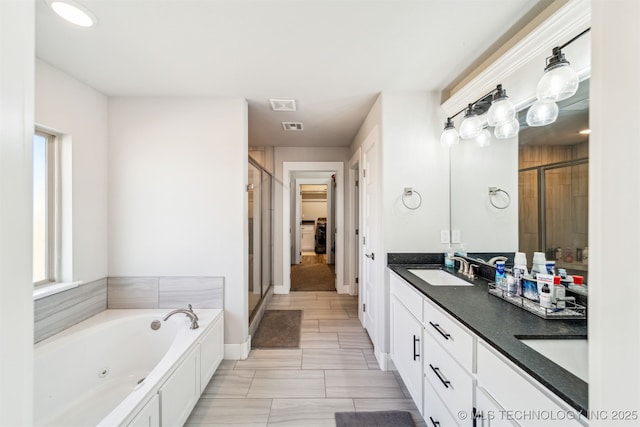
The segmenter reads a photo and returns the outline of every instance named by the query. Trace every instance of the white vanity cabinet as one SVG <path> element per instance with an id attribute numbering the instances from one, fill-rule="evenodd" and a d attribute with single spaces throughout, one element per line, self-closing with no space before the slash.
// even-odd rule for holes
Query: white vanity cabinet
<path id="1" fill-rule="evenodd" d="M 474 385 L 473 366 L 475 339 L 474 335 L 458 322 L 431 301 L 423 297 L 423 321 L 426 330 L 424 340 L 424 376 L 427 383 L 433 388 L 448 412 L 444 414 L 439 410 L 440 402 L 424 398 L 424 415 L 427 422 L 436 422 L 438 427 L 445 427 L 455 420 L 453 425 L 468 426 L 473 426 L 473 402 Z"/>
<path id="2" fill-rule="evenodd" d="M 421 322 L 422 312 L 422 296 L 397 276 L 391 275 L 391 304 L 390 308 L 391 338 L 390 346 L 392 359 L 415 403 L 421 413 L 423 400 L 422 367 L 423 362 L 422 351 L 423 327 Z"/>
<path id="3" fill-rule="evenodd" d="M 478 387 L 482 388 L 492 399 L 503 413 L 501 418 L 510 419 L 520 426 L 558 426 L 569 427 L 582 425 L 574 415 L 577 411 L 569 407 L 547 389 L 484 342 L 478 339 L 477 364 L 477 373 Z"/>
<path id="4" fill-rule="evenodd" d="M 468 426 L 486 427 L 529 426 L 557 426 L 570 427 L 583 425 L 572 416 L 576 411 L 464 326 L 452 316 L 392 271 L 390 275 L 391 297 L 391 358 L 410 392 L 427 425 L 431 427 Z"/>

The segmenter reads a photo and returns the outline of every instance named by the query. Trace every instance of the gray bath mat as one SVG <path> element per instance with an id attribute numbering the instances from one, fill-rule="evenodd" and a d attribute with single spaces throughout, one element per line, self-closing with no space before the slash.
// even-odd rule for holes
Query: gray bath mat
<path id="1" fill-rule="evenodd" d="M 335 412 L 336 427 L 415 427 L 410 412 L 404 411 L 376 411 L 372 412 Z"/>
<path id="2" fill-rule="evenodd" d="M 252 340 L 252 348 L 298 348 L 300 339 L 301 330 L 302 310 L 266 310 L 262 320 Z"/>

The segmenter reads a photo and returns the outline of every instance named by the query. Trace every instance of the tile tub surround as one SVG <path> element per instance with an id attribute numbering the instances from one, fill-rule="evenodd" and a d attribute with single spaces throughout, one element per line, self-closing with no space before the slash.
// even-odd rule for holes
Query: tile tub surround
<path id="1" fill-rule="evenodd" d="M 41 341 L 107 309 L 107 278 L 102 278 L 59 293 L 44 297 L 34 301 L 34 343 Z"/>
<path id="2" fill-rule="evenodd" d="M 186 307 L 189 303 L 195 308 L 223 308 L 223 298 L 224 278 L 211 276 L 195 277 L 174 277 L 163 276 L 159 277 L 108 277 L 107 282 L 107 307 L 112 309 L 123 308 L 140 308 L 145 309 Z"/>
<path id="3" fill-rule="evenodd" d="M 412 285 L 416 289 L 452 316 L 495 349 L 570 405 L 581 412 L 586 413 L 588 402 L 588 384 L 519 341 L 516 337 L 557 336 L 587 336 L 587 320 L 545 320 L 487 293 L 487 280 L 480 278 L 473 279 L 475 286 L 453 287 L 431 286 L 408 271 L 412 268 L 424 268 L 425 264 L 398 265 L 389 265 L 390 269 Z M 467 280 L 463 276 L 453 272 L 457 276 Z"/>
<path id="4" fill-rule="evenodd" d="M 303 325 L 300 349 L 254 349 L 245 361 L 226 360 L 221 364 L 186 423 L 184 427 L 241 425 L 264 426 L 335 426 L 335 412 L 398 410 L 410 411 L 416 426 L 426 426 L 396 371 L 380 371 L 373 355 L 373 346 L 357 317 L 357 297 L 328 292 L 296 292 L 285 295 L 273 295 L 267 309 L 303 309 Z"/>

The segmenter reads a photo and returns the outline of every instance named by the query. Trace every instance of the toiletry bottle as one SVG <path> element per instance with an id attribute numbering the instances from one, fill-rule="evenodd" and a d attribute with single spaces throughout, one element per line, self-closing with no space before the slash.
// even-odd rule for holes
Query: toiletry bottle
<path id="1" fill-rule="evenodd" d="M 566 306 L 565 299 L 566 295 L 566 291 L 565 287 L 561 284 L 559 276 L 554 276 L 554 289 L 553 298 L 557 308 L 560 309 L 564 309 Z"/>
<path id="2" fill-rule="evenodd" d="M 507 275 L 506 279 L 507 289 L 507 295 L 510 296 L 516 296 L 517 294 L 517 284 L 515 277 L 511 275 Z"/>
<path id="3" fill-rule="evenodd" d="M 539 297 L 540 301 L 540 305 L 545 308 L 551 308 L 552 306 L 551 295 L 549 287 L 547 283 L 545 283 L 542 288 Z"/>
<path id="4" fill-rule="evenodd" d="M 546 273 L 549 274 L 555 275 L 555 261 L 549 260 L 547 260 L 545 264 L 546 269 Z"/>
<path id="5" fill-rule="evenodd" d="M 508 290 L 507 289 L 506 277 L 505 266 L 505 262 L 503 261 L 497 261 L 495 265 L 496 269 L 495 278 L 496 286 L 500 289 L 504 291 Z"/>
<path id="6" fill-rule="evenodd" d="M 451 245 L 449 245 L 447 251 L 444 252 L 444 264 L 446 268 L 453 268 L 455 267 L 455 263 L 453 259 L 452 258 L 454 255 L 453 249 L 452 249 Z"/>
<path id="7" fill-rule="evenodd" d="M 534 252 L 533 259 L 533 263 L 531 271 L 531 275 L 535 278 L 538 273 L 545 274 L 547 273 L 546 265 L 546 261 L 545 254 L 541 252 Z"/>
<path id="8" fill-rule="evenodd" d="M 514 265 L 513 270 L 514 276 L 516 283 L 516 293 L 519 297 L 524 295 L 524 276 L 528 274 L 526 258 L 526 254 L 522 252 L 516 252 L 514 259 Z"/>

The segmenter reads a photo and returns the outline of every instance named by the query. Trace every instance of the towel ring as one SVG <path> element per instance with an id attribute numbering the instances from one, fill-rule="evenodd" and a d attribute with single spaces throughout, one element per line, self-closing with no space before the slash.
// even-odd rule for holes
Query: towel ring
<path id="1" fill-rule="evenodd" d="M 491 205 L 497 209 L 501 210 L 505 209 L 509 206 L 511 202 L 511 198 L 508 192 L 502 189 L 495 187 L 489 187 L 489 201 Z M 503 193 L 506 197 L 507 199 L 506 204 L 502 205 L 504 206 L 496 205 L 494 201 L 493 197 L 497 195 L 499 193 Z"/>
<path id="2" fill-rule="evenodd" d="M 417 210 L 422 204 L 422 198 L 419 192 L 411 188 L 405 188 L 402 197 L 402 202 L 404 206 L 408 209 L 413 210 Z M 407 204 L 406 199 L 408 197 L 412 197 L 415 193 L 419 198 L 417 206 L 411 206 Z"/>

